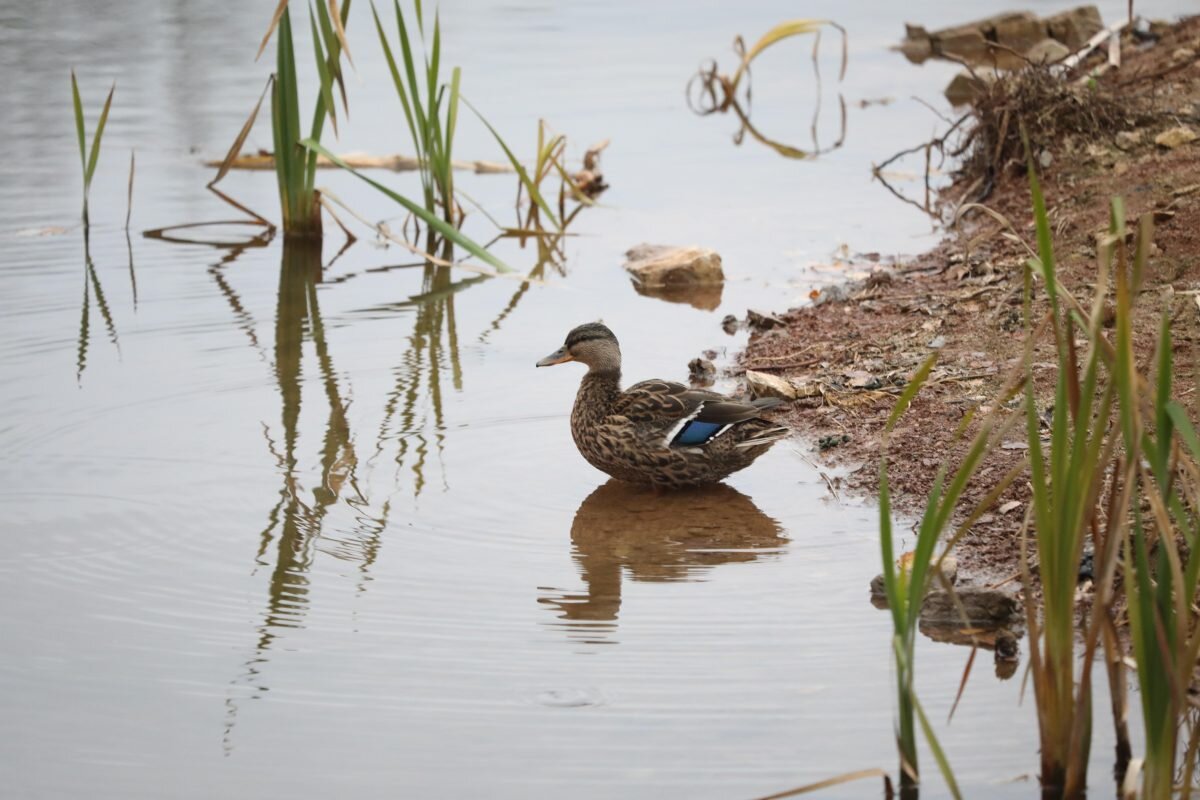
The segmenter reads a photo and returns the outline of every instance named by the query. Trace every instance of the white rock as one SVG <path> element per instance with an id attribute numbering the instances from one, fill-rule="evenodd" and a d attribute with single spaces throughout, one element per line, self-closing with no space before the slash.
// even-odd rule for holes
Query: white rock
<path id="1" fill-rule="evenodd" d="M 1180 126 L 1167 130 L 1155 137 L 1156 144 L 1169 149 L 1173 149 L 1196 140 L 1198 136 L 1194 131 L 1185 126 Z"/>
<path id="2" fill-rule="evenodd" d="M 790 382 L 783 378 L 765 373 L 747 370 L 745 376 L 748 387 L 755 398 L 770 397 L 778 397 L 788 401 L 797 399 L 797 392 Z"/>
<path id="3" fill-rule="evenodd" d="M 724 280 L 720 254 L 711 249 L 695 246 L 683 247 L 641 244 L 626 252 L 627 261 L 623 266 L 638 284 L 646 288 L 721 284 Z"/>

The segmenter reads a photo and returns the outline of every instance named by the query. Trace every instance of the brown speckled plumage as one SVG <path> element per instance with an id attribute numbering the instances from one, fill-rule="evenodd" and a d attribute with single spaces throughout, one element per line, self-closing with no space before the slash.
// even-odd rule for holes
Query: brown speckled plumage
<path id="1" fill-rule="evenodd" d="M 571 415 L 571 433 L 580 452 L 589 463 L 621 481 L 678 489 L 717 481 L 749 465 L 789 430 L 757 416 L 778 401 L 762 400 L 746 403 L 712 392 L 692 389 L 682 384 L 663 380 L 645 380 L 622 391 L 620 387 L 620 351 L 614 334 L 601 324 L 593 323 L 572 329 L 563 348 L 537 364 L 547 366 L 569 360 L 579 360 L 591 367 L 581 383 Z M 688 445 L 671 442 L 689 420 L 711 423 L 720 431 L 703 443 Z"/>

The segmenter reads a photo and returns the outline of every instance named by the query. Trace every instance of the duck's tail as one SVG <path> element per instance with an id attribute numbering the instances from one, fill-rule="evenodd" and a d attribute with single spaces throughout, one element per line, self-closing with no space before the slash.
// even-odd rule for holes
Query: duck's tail
<path id="1" fill-rule="evenodd" d="M 774 425 L 755 432 L 752 438 L 741 441 L 736 444 L 734 448 L 741 449 L 746 449 L 763 446 L 768 446 L 790 435 L 793 431 L 783 426 Z"/>

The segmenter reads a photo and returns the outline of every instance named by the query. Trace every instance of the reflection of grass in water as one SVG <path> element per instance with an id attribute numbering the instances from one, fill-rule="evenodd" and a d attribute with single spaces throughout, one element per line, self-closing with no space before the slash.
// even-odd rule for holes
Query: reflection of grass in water
<path id="1" fill-rule="evenodd" d="M 818 126 L 822 103 L 822 89 L 818 58 L 822 27 L 831 27 L 840 32 L 842 40 L 841 66 L 838 80 L 843 80 L 847 64 L 848 44 L 846 30 L 833 21 L 817 19 L 797 19 L 774 26 L 747 50 L 741 35 L 735 38 L 734 49 L 740 60 L 739 66 L 731 76 L 719 72 L 715 60 L 710 59 L 688 83 L 686 94 L 689 107 L 696 113 L 703 116 L 733 111 L 742 125 L 734 136 L 734 143 L 740 145 L 746 134 L 785 157 L 795 159 L 809 159 L 842 147 L 846 129 L 846 110 L 844 98 L 839 92 L 840 119 L 841 123 L 838 137 L 831 147 L 822 149 L 818 140 Z M 762 134 L 750 121 L 750 91 L 749 87 L 750 65 L 763 51 L 788 38 L 812 34 L 814 40 L 812 55 L 816 93 L 816 100 L 811 125 L 812 149 L 807 151 L 772 139 Z M 742 78 L 746 78 L 746 90 L 739 93 Z"/>
<path id="2" fill-rule="evenodd" d="M 443 487 L 448 489 L 442 458 L 445 441 L 445 425 L 442 390 L 442 372 L 449 368 L 453 388 L 461 392 L 463 380 L 454 307 L 455 294 L 487 278 L 479 275 L 453 282 L 451 269 L 427 263 L 422 274 L 422 291 L 396 307 L 416 307 L 414 325 L 401 364 L 395 369 L 396 383 L 386 402 L 376 453 L 381 453 L 385 441 L 393 436 L 397 438 L 396 465 L 403 468 L 412 450 L 413 495 L 418 496 L 426 484 L 425 468 L 430 443 L 425 431 L 431 421 L 420 411 L 423 398 L 427 396 L 432 413 L 433 442 L 443 467 L 442 475 Z"/>
<path id="3" fill-rule="evenodd" d="M 90 254 L 89 238 L 85 230 L 84 240 L 85 258 L 84 292 L 81 308 L 80 330 L 77 348 L 77 382 L 81 381 L 87 362 L 87 355 L 90 338 L 90 328 L 89 315 L 91 303 L 91 293 L 95 294 L 97 307 L 105 324 L 110 340 L 120 353 L 120 348 L 116 328 L 97 273 Z"/>

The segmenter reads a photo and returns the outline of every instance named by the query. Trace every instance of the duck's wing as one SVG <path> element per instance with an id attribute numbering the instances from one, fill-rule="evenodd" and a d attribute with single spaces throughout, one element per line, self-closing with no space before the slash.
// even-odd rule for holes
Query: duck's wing
<path id="1" fill-rule="evenodd" d="M 619 396 L 613 408 L 613 413 L 622 416 L 635 424 L 652 424 L 661 427 L 668 443 L 695 445 L 706 443 L 728 426 L 757 417 L 763 411 L 782 402 L 776 398 L 765 398 L 749 402 L 735 400 L 719 393 L 691 388 L 681 383 L 662 380 L 648 380 L 633 385 Z"/>

